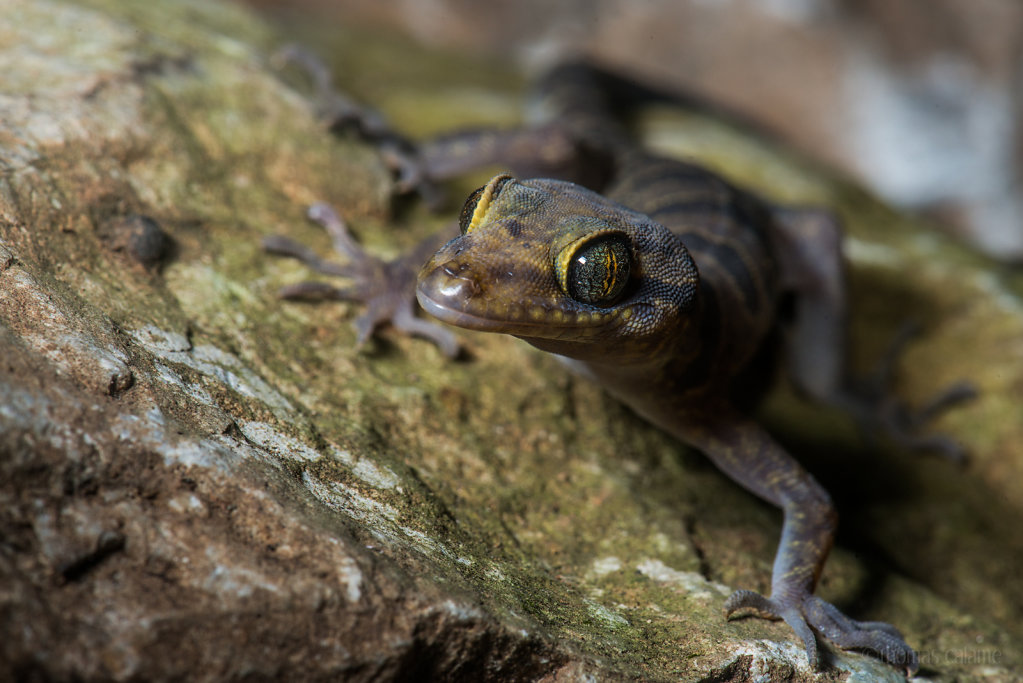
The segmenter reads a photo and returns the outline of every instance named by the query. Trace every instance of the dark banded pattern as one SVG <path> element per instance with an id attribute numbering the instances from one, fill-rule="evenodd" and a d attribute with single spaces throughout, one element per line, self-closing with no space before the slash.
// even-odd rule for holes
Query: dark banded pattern
<path id="1" fill-rule="evenodd" d="M 756 352 L 774 324 L 778 299 L 778 276 L 767 233 L 769 214 L 755 199 L 699 167 L 675 160 L 639 153 L 630 153 L 622 167 L 622 179 L 605 190 L 610 198 L 646 215 L 667 228 L 683 242 L 697 264 L 700 274 L 701 297 L 706 310 L 700 325 L 700 342 L 704 348 L 688 360 L 700 367 L 677 367 L 679 385 L 699 391 L 714 382 L 727 381 L 726 377 L 739 371 Z"/>

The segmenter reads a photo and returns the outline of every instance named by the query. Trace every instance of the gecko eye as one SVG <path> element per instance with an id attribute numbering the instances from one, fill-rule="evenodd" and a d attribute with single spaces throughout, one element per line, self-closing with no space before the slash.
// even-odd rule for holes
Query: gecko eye
<path id="1" fill-rule="evenodd" d="M 497 198 L 504 187 L 513 177 L 506 174 L 502 174 L 493 178 L 485 185 L 472 192 L 462 208 L 459 219 L 459 226 L 461 234 L 465 235 L 475 229 L 483 218 L 492 202 Z"/>
<path id="2" fill-rule="evenodd" d="M 569 296 L 579 302 L 599 306 L 609 306 L 620 296 L 628 281 L 631 270 L 630 243 L 626 235 L 618 232 L 607 232 L 589 236 L 567 246 L 557 257 L 556 274 L 562 290 Z"/>

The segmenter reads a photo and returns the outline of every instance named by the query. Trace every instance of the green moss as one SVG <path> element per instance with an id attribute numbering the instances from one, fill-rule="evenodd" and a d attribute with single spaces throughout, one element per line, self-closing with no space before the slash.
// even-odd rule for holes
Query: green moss
<path id="1" fill-rule="evenodd" d="M 780 519 L 689 452 L 535 351 L 510 338 L 465 334 L 470 359 L 450 364 L 428 343 L 386 332 L 362 350 L 353 348 L 355 305 L 281 303 L 274 295 L 280 285 L 310 277 L 300 265 L 261 253 L 259 238 L 280 231 L 328 253 L 328 238 L 303 220 L 305 204 L 321 199 L 334 203 L 372 250 L 391 253 L 451 221 L 414 207 L 390 222 L 392 185 L 374 150 L 354 140 L 328 137 L 300 96 L 265 68 L 278 36 L 235 6 L 204 2 L 180 6 L 114 1 L 85 3 L 123 18 L 127 52 L 150 55 L 150 67 L 135 75 L 146 136 L 111 152 L 123 177 L 87 194 L 74 179 L 59 196 L 127 196 L 125 207 L 157 217 L 176 243 L 176 254 L 159 275 L 127 268 L 94 240 L 55 235 L 48 247 L 74 256 L 83 270 L 64 276 L 96 308 L 130 331 L 150 324 L 224 351 L 253 385 L 261 379 L 280 399 L 277 404 L 216 376 L 194 371 L 239 431 L 249 422 L 269 425 L 283 451 L 300 446 L 321 457 L 279 458 L 270 466 L 286 505 L 305 505 L 316 523 L 371 544 L 414 575 L 473 598 L 504 623 L 538 631 L 607 671 L 659 680 L 705 676 L 745 642 L 761 639 L 795 642 L 787 627 L 755 620 L 725 622 L 721 608 L 729 585 L 766 590 Z M 856 614 L 897 622 L 924 651 L 970 646 L 977 638 L 1021 637 L 1011 616 L 1023 603 L 1018 583 L 1011 580 L 1023 553 L 1014 536 L 1019 504 L 1023 324 L 1023 278 L 970 254 L 881 205 L 858 189 L 727 125 L 690 113 L 670 120 L 654 113 L 647 131 L 665 148 L 698 158 L 781 201 L 829 203 L 849 225 L 855 312 L 853 335 L 857 365 L 867 368 L 910 309 L 927 327 L 904 358 L 899 392 L 917 402 L 959 377 L 978 383 L 983 398 L 945 418 L 940 425 L 972 447 L 976 464 L 964 474 L 939 462 L 917 470 L 904 453 L 857 465 L 865 449 L 848 423 L 779 394 L 767 411 L 800 454 L 825 454 L 811 466 L 837 494 L 854 545 L 883 548 L 875 567 L 842 550 L 826 570 L 824 590 L 850 600 L 871 587 L 872 572 L 908 574 L 914 580 L 891 579 L 881 598 Z M 343 27 L 331 37 L 340 85 L 383 106 L 398 124 L 421 135 L 458 122 L 511 124 L 522 78 L 487 60 L 432 54 L 405 42 Z M 60 172 L 76 167 L 75 151 L 48 161 Z M 95 205 L 121 211 L 97 199 L 80 212 L 99 221 Z M 1018 643 L 1005 641 L 1006 660 L 1019 661 Z M 945 669 L 968 676 L 972 669 L 952 662 Z M 975 609 L 977 621 L 958 622 Z"/>

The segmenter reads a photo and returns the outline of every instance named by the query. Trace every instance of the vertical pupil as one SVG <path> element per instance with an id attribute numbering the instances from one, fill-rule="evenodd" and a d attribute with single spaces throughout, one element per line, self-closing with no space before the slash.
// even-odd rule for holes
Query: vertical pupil
<path id="1" fill-rule="evenodd" d="M 605 276 L 602 287 L 604 294 L 605 294 L 613 289 L 617 271 L 617 261 L 613 250 L 604 248 L 605 263 Z"/>
<path id="2" fill-rule="evenodd" d="M 599 238 L 582 246 L 572 260 L 569 275 L 569 295 L 582 302 L 600 305 L 609 303 L 620 294 L 627 281 L 629 269 L 628 246 L 617 236 Z"/>

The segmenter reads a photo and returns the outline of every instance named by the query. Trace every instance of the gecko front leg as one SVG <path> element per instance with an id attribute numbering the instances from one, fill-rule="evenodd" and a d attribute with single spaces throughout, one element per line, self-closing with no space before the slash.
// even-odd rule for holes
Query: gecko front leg
<path id="1" fill-rule="evenodd" d="M 335 88 L 331 71 L 316 55 L 300 45 L 289 44 L 276 51 L 270 59 L 279 71 L 292 65 L 302 72 L 311 87 L 311 104 L 316 115 L 332 133 L 339 133 L 351 130 L 361 139 L 375 146 L 385 164 L 394 175 L 396 191 L 400 194 L 417 192 L 430 208 L 439 208 L 443 201 L 443 194 L 428 173 L 427 165 L 422 159 L 416 144 L 394 129 L 380 112 L 358 101 Z"/>

